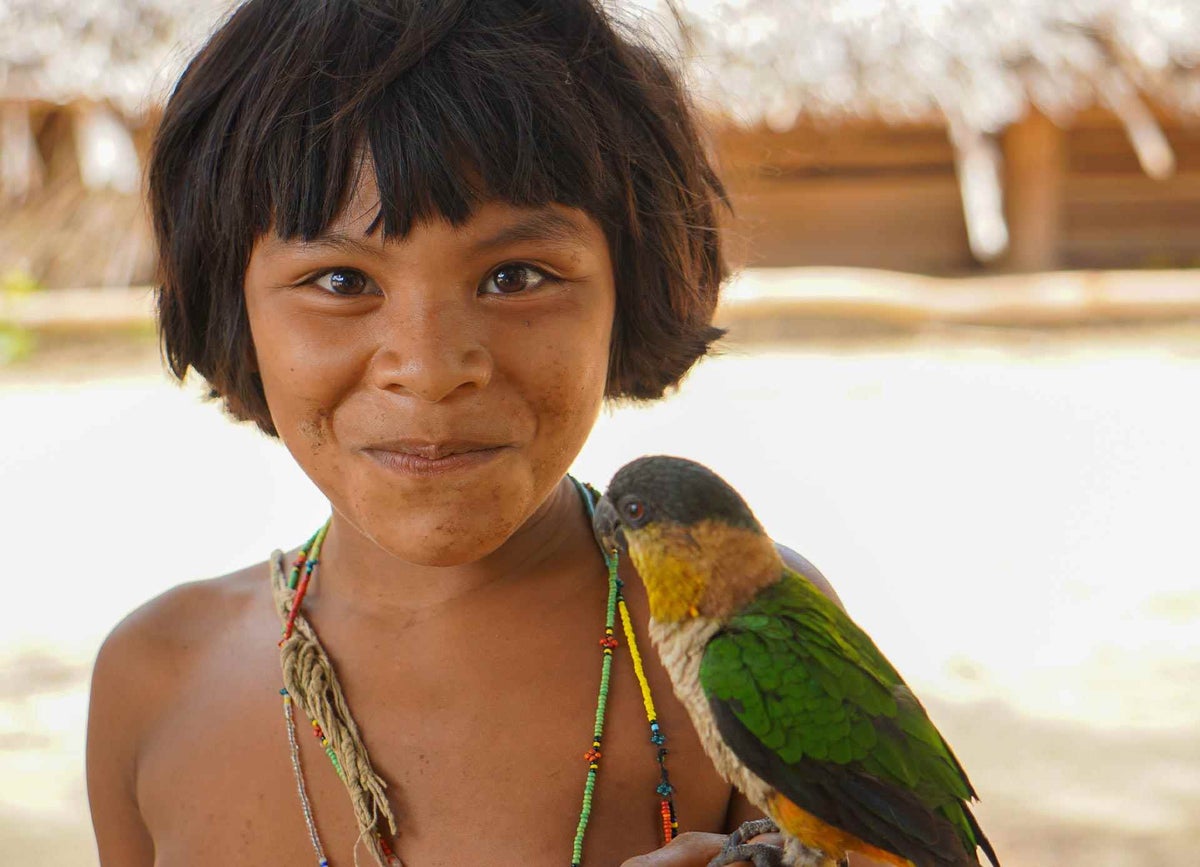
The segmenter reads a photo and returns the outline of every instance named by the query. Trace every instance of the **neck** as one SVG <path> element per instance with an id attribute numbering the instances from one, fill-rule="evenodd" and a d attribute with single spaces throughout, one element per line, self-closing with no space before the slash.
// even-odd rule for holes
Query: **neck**
<path id="1" fill-rule="evenodd" d="M 339 617 L 367 616 L 392 618 L 439 608 L 494 586 L 499 587 L 545 569 L 549 563 L 560 569 L 563 559 L 573 554 L 599 560 L 582 505 L 573 483 L 565 476 L 528 519 L 495 550 L 476 561 L 454 566 L 429 566 L 403 561 L 382 548 L 336 511 L 323 547 L 316 576 L 305 598 L 305 608 L 336 612 Z"/>
<path id="2" fill-rule="evenodd" d="M 686 526 L 666 524 L 637 531 L 630 543 L 630 556 L 647 589 L 652 619 L 664 623 L 680 623 L 697 616 L 719 620 L 728 618 L 763 588 L 779 580 L 784 565 L 771 540 L 762 531 L 732 526 L 720 521 L 703 520 Z"/>
<path id="3" fill-rule="evenodd" d="M 700 608 L 710 616 L 723 620 L 739 610 L 764 588 L 780 580 L 783 568 L 783 562 L 771 539 L 760 530 L 724 527 L 717 530 L 704 543 L 712 553 L 705 596 Z"/>

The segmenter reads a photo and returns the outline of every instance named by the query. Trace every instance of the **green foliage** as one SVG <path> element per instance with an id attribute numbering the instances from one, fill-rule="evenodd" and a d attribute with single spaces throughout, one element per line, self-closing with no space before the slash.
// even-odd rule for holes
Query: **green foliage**
<path id="1" fill-rule="evenodd" d="M 40 285 L 32 275 L 22 269 L 12 267 L 0 277 L 0 366 L 25 358 L 33 351 L 36 341 L 32 331 L 4 318 L 4 313 L 13 299 L 23 297 L 40 290 Z"/>
<path id="2" fill-rule="evenodd" d="M 33 350 L 35 343 L 34 336 L 28 330 L 17 326 L 0 323 L 0 365 L 10 363 L 27 357 Z"/>
<path id="3" fill-rule="evenodd" d="M 8 298 L 20 297 L 40 291 L 41 287 L 37 280 L 28 272 L 19 268 L 10 268 L 0 279 L 0 293 Z"/>

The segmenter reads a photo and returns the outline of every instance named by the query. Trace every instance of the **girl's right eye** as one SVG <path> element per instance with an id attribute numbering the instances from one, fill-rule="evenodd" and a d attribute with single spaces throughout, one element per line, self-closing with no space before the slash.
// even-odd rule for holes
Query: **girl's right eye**
<path id="1" fill-rule="evenodd" d="M 343 268 L 337 268 L 326 272 L 309 282 L 332 295 L 349 296 L 356 296 L 370 294 L 371 282 L 362 272 L 353 269 Z"/>

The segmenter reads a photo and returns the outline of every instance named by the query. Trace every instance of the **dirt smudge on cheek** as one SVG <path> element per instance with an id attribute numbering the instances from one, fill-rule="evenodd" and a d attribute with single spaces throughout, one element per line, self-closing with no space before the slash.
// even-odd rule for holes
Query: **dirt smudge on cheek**
<path id="1" fill-rule="evenodd" d="M 327 409 L 318 408 L 311 415 L 300 422 L 298 426 L 298 431 L 308 444 L 314 453 L 321 449 L 328 441 L 330 418 L 330 413 Z"/>

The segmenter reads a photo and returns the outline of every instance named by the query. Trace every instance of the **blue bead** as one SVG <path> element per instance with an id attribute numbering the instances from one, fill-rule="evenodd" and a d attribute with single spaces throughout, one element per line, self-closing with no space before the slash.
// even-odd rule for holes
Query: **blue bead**
<path id="1" fill-rule="evenodd" d="M 662 745 L 666 740 L 665 736 L 657 732 L 656 732 L 650 736 L 651 742 L 657 745 Z"/>
<path id="2" fill-rule="evenodd" d="M 665 783 L 661 783 L 656 788 L 657 793 L 664 797 L 670 795 L 673 791 L 673 787 L 669 784 Z"/>

